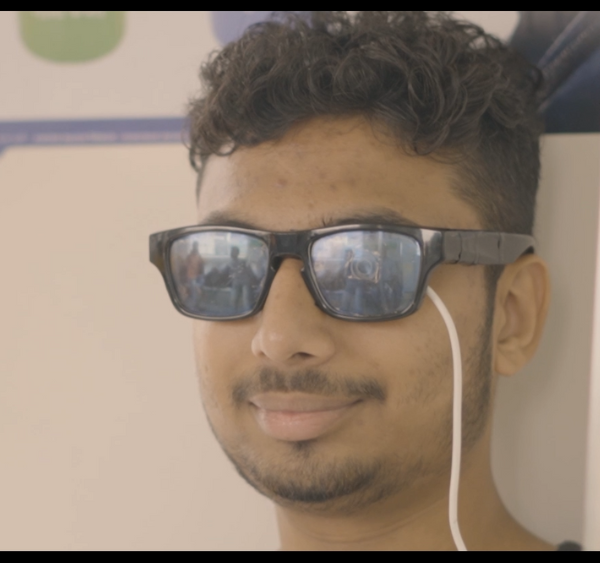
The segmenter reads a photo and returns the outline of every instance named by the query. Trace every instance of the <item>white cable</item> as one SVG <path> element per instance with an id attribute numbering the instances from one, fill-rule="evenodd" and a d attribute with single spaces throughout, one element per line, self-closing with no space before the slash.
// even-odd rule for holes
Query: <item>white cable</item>
<path id="1" fill-rule="evenodd" d="M 452 536 L 458 551 L 467 551 L 459 529 L 458 516 L 458 495 L 460 478 L 462 431 L 462 364 L 460 346 L 457 330 L 450 314 L 442 300 L 429 286 L 426 292 L 439 311 L 445 323 L 450 339 L 453 361 L 453 411 L 452 434 L 452 456 L 449 499 L 449 522 Z"/>

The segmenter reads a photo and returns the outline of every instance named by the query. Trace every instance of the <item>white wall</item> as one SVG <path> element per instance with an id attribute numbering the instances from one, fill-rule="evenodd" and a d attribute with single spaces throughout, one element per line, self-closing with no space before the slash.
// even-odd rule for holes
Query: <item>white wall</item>
<path id="1" fill-rule="evenodd" d="M 500 385 L 493 455 L 495 472 L 500 490 L 508 506 L 528 527 L 547 539 L 556 542 L 567 539 L 581 541 L 583 530 L 584 481 L 592 323 L 598 216 L 600 134 L 586 135 L 552 135 L 545 138 L 543 147 L 542 180 L 539 193 L 536 231 L 540 254 L 549 262 L 552 279 L 553 293 L 547 328 L 537 356 L 527 368 L 510 380 L 503 380 Z"/>
<path id="2" fill-rule="evenodd" d="M 183 148 L 175 146 L 37 149 L 7 151 L 0 160 L 0 236 L 3 258 L 0 303 L 0 549 L 267 549 L 277 547 L 271 506 L 239 479 L 214 441 L 203 416 L 194 376 L 190 322 L 173 310 L 158 272 L 148 261 L 148 233 L 194 222 L 194 180 Z"/>
<path id="3" fill-rule="evenodd" d="M 584 544 L 586 549 L 592 551 L 600 551 L 600 260 L 597 260 L 596 271 L 594 307 L 594 321 L 592 335 L 592 361 L 590 376 L 590 386 L 587 449 L 584 531 Z M 600 231 L 596 240 L 600 241 Z"/>
<path id="4" fill-rule="evenodd" d="M 0 159 L 0 237 L 3 257 L 0 306 L 0 549 L 276 549 L 277 541 L 272 508 L 235 474 L 210 433 L 198 398 L 192 358 L 190 321 L 174 312 L 160 277 L 147 258 L 147 234 L 194 222 L 194 178 L 182 147 L 164 145 L 129 147 L 30 148 L 9 150 Z M 548 328 L 538 357 L 529 369 L 500 386 L 494 453 L 496 475 L 506 503 L 524 523 L 550 541 L 581 538 L 586 414 L 598 196 L 599 135 L 553 136 L 546 139 L 539 216 L 540 252 L 550 260 L 555 290 Z"/>

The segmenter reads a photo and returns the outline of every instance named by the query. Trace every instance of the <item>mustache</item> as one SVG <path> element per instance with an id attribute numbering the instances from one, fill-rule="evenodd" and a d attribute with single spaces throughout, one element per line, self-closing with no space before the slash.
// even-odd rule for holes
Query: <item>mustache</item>
<path id="1" fill-rule="evenodd" d="M 274 392 L 299 392 L 327 396 L 344 397 L 360 399 L 373 399 L 379 402 L 385 402 L 387 395 L 387 390 L 380 382 L 371 377 L 347 378 L 330 377 L 322 371 L 315 369 L 302 370 L 291 374 L 285 374 L 274 369 L 264 368 L 236 383 L 233 388 L 232 395 L 234 404 L 239 405 L 248 402 L 252 396 L 259 393 Z"/>

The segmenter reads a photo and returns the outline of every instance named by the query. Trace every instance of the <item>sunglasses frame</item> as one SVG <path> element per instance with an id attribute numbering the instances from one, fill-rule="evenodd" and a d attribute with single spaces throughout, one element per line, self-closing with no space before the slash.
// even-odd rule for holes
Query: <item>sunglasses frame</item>
<path id="1" fill-rule="evenodd" d="M 504 265 L 512 263 L 525 253 L 534 252 L 535 240 L 531 235 L 487 231 L 439 229 L 397 225 L 367 224 L 354 224 L 303 231 L 287 232 L 276 232 L 224 226 L 189 226 L 156 233 L 150 235 L 150 260 L 161 272 L 173 305 L 182 314 L 191 318 L 212 321 L 232 321 L 248 318 L 258 313 L 263 308 L 282 258 L 294 258 L 302 260 L 301 275 L 318 308 L 334 318 L 356 322 L 377 322 L 407 317 L 419 309 L 425 294 L 428 280 L 434 268 L 443 263 L 473 265 Z M 354 231 L 381 231 L 405 235 L 417 241 L 421 252 L 421 268 L 414 301 L 405 311 L 384 316 L 358 318 L 341 314 L 328 305 L 319 288 L 310 257 L 312 246 L 318 240 L 328 235 Z M 251 311 L 237 316 L 216 318 L 193 314 L 187 311 L 179 299 L 171 268 L 170 254 L 173 242 L 187 235 L 212 231 L 229 232 L 243 234 L 257 238 L 266 243 L 269 253 L 269 264 L 263 288 L 255 306 Z"/>

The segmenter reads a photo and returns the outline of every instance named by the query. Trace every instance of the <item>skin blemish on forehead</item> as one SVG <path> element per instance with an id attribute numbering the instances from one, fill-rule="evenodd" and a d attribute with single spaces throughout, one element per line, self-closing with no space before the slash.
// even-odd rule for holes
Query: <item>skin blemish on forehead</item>
<path id="1" fill-rule="evenodd" d="M 205 169 L 198 203 L 199 221 L 204 222 L 211 213 L 217 211 L 241 216 L 267 230 L 278 231 L 303 230 L 318 227 L 323 216 L 333 215 L 337 218 L 352 215 L 357 211 L 377 213 L 377 208 L 385 207 L 410 218 L 420 226 L 454 228 L 478 228 L 477 213 L 451 191 L 450 186 L 453 168 L 428 157 L 414 157 L 373 137 L 370 127 L 362 122 L 361 127 L 339 124 L 345 135 L 340 135 L 330 124 L 315 121 L 289 133 L 281 139 L 254 147 L 241 149 L 227 157 L 211 157 Z"/>

